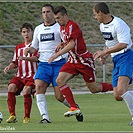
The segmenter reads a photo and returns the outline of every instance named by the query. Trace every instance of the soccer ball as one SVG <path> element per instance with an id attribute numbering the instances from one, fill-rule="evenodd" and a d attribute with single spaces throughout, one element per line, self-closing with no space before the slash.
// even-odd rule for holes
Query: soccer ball
<path id="1" fill-rule="evenodd" d="M 1 123 L 3 119 L 3 115 L 0 111 L 0 123 Z"/>

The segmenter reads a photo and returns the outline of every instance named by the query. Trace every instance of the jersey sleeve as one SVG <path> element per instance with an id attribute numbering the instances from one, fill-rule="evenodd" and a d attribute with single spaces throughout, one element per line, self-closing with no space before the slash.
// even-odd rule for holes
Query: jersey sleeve
<path id="1" fill-rule="evenodd" d="M 14 53 L 13 58 L 11 63 L 13 63 L 17 66 L 16 67 L 18 66 L 18 61 L 17 57 L 18 59 L 17 52 L 17 46 L 14 51 Z"/>
<path id="2" fill-rule="evenodd" d="M 74 41 L 77 40 L 77 39 L 81 34 L 82 31 L 80 29 L 78 25 L 74 23 L 74 25 L 73 23 L 70 27 L 70 32 L 69 41 L 72 37 Z"/>
<path id="3" fill-rule="evenodd" d="M 127 25 L 126 23 L 122 22 L 120 23 L 116 23 L 118 24 L 114 27 L 116 27 L 115 30 L 116 28 L 118 42 L 128 44 L 130 44 L 130 40 L 131 36 L 130 33 L 130 29 Z"/>
<path id="4" fill-rule="evenodd" d="M 37 37 L 38 37 L 38 31 L 39 33 L 38 28 L 37 26 L 34 31 L 33 37 L 32 44 L 31 46 L 36 49 L 38 50 L 39 48 L 39 41 Z"/>

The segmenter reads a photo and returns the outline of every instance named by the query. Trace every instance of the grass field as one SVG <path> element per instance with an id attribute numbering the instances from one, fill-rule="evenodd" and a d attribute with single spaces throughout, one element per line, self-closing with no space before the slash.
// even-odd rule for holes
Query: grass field
<path id="1" fill-rule="evenodd" d="M 36 101 L 34 98 L 33 101 L 31 116 L 31 120 L 30 123 L 26 124 L 22 124 L 23 116 L 23 97 L 18 95 L 17 100 L 16 111 L 18 119 L 18 123 L 6 123 L 6 119 L 7 119 L 9 115 L 6 101 L 7 97 L 5 96 L 1 96 L 0 99 L 0 110 L 3 114 L 4 118 L 1 124 L 0 125 L 0 132 L 6 132 L 13 131 L 18 132 L 22 131 L 27 132 L 27 131 L 34 132 L 51 132 L 49 131 L 58 132 L 65 132 L 63 131 L 72 132 L 78 132 L 76 131 L 82 132 L 84 131 L 89 132 L 93 131 L 98 132 L 98 131 L 105 132 L 113 131 L 114 132 L 118 131 L 123 132 L 133 132 L 133 126 L 128 126 L 128 122 L 129 123 L 131 119 L 130 114 L 124 102 L 118 102 L 114 100 L 113 94 L 74 94 L 76 102 L 80 105 L 81 111 L 83 112 L 84 116 L 84 121 L 82 122 L 77 122 L 75 118 L 75 116 L 73 116 L 69 118 L 65 118 L 62 114 L 68 110 L 69 109 L 57 101 L 55 99 L 53 95 L 46 95 L 48 109 L 51 122 L 50 124 L 38 124 L 38 123 L 41 119 L 38 109 L 36 105 Z"/>

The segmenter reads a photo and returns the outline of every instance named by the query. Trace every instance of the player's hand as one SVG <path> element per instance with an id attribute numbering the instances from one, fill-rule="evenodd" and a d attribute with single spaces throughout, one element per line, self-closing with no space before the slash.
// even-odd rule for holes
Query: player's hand
<path id="1" fill-rule="evenodd" d="M 28 58 L 26 57 L 20 56 L 19 55 L 18 60 L 26 60 Z"/>
<path id="2" fill-rule="evenodd" d="M 100 50 L 96 52 L 93 54 L 94 61 L 95 60 L 100 57 L 103 57 L 105 53 L 103 52 L 105 51 Z"/>
<path id="3" fill-rule="evenodd" d="M 58 52 L 62 47 L 62 43 L 61 43 L 59 44 L 58 44 L 55 50 L 55 52 Z"/>
<path id="4" fill-rule="evenodd" d="M 10 66 L 6 66 L 4 70 L 3 70 L 5 74 L 10 70 Z"/>
<path id="5" fill-rule="evenodd" d="M 58 56 L 56 53 L 50 57 L 48 61 L 48 63 L 50 63 L 55 60 Z"/>
<path id="6" fill-rule="evenodd" d="M 24 54 L 27 58 L 28 55 L 28 51 L 30 50 L 30 47 L 26 48 L 25 47 Z"/>
<path id="7" fill-rule="evenodd" d="M 100 63 L 105 64 L 106 64 L 106 58 L 104 57 L 100 57 L 99 59 Z"/>
<path id="8" fill-rule="evenodd" d="M 63 43 L 58 44 L 55 50 L 55 52 L 57 52 L 61 49 L 63 49 L 66 45 L 66 43 L 62 42 Z"/>

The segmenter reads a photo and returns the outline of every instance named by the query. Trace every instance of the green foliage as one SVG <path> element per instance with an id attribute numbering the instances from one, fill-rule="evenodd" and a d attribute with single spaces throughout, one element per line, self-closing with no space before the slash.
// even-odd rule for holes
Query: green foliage
<path id="1" fill-rule="evenodd" d="M 5 2 L 0 2 L 1 8 L 0 7 L 0 12 L 2 17 L 1 22 L 2 27 L 3 35 L 2 39 L 0 41 L 0 45 L 15 45 L 21 42 L 21 36 L 19 32 L 19 28 L 22 23 L 26 22 L 30 22 L 35 27 L 39 24 L 43 22 L 42 18 L 41 17 L 41 9 L 42 7 L 46 2 Z M 66 7 L 68 11 L 69 17 L 78 23 L 83 31 L 86 43 L 91 44 L 97 44 L 104 43 L 104 41 L 99 30 L 99 25 L 97 21 L 93 18 L 93 14 L 92 9 L 94 5 L 97 2 L 47 2 L 48 3 L 52 4 L 54 6 L 62 5 Z M 110 12 L 114 15 L 119 16 L 127 22 L 133 31 L 132 25 L 133 11 L 132 6 L 133 8 L 133 2 L 107 2 L 108 6 L 109 4 Z"/>
<path id="2" fill-rule="evenodd" d="M 74 96 L 76 101 L 80 106 L 82 113 L 83 111 L 84 117 L 84 121 L 82 122 L 77 122 L 77 121 L 74 116 L 67 118 L 64 117 L 63 114 L 65 112 L 69 109 L 57 101 L 55 99 L 53 95 L 46 95 L 47 104 L 50 118 L 52 123 L 48 124 L 38 124 L 38 123 L 41 119 L 41 117 L 36 104 L 36 99 L 33 99 L 33 102 L 31 114 L 31 119 L 30 123 L 26 124 L 22 124 L 24 112 L 23 111 L 23 97 L 21 96 L 17 96 L 16 113 L 18 118 L 18 122 L 9 124 L 10 123 L 6 123 L 6 120 L 9 116 L 6 100 L 8 98 L 4 96 L 0 98 L 1 103 L 0 106 L 0 110 L 3 114 L 4 118 L 3 122 L 0 124 L 0 128 L 13 127 L 15 128 L 15 131 L 28 131 L 32 132 L 34 131 L 38 132 L 43 131 L 43 132 L 54 131 L 60 132 L 65 131 L 74 131 L 72 132 L 83 131 L 91 131 L 95 132 L 99 131 L 106 132 L 112 131 L 113 132 L 117 131 L 122 132 L 132 131 L 133 129 L 131 126 L 128 126 L 129 121 L 130 123 L 131 118 L 130 114 L 128 111 L 126 104 L 124 102 L 116 102 L 114 99 L 113 94 L 85 94 L 81 95 L 77 94 L 75 95 Z"/>

